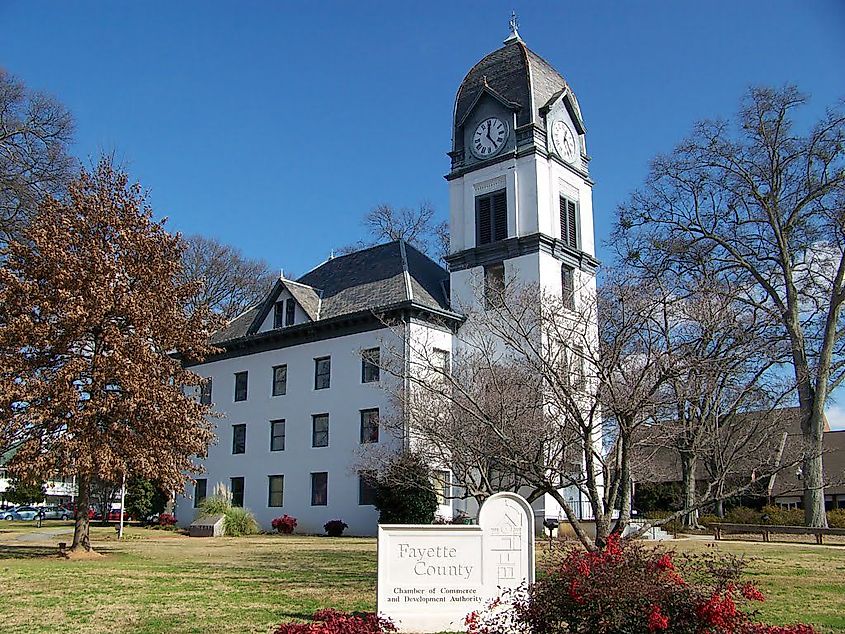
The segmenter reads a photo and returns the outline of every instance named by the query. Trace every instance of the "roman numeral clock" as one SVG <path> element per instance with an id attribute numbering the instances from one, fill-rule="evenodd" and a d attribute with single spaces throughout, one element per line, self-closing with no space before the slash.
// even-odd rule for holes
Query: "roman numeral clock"
<path id="1" fill-rule="evenodd" d="M 496 117 L 490 117 L 480 122 L 474 133 L 471 147 L 473 154 L 479 158 L 484 158 L 492 156 L 498 153 L 504 145 L 507 138 L 507 126 L 503 121 Z"/>

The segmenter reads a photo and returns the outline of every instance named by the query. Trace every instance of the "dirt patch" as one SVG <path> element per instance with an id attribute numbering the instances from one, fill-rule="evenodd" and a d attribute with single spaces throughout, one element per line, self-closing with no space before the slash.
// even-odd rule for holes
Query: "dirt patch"
<path id="1" fill-rule="evenodd" d="M 70 560 L 84 560 L 101 559 L 106 555 L 93 550 L 86 551 L 81 549 L 76 551 L 68 550 L 59 552 L 57 557 Z"/>

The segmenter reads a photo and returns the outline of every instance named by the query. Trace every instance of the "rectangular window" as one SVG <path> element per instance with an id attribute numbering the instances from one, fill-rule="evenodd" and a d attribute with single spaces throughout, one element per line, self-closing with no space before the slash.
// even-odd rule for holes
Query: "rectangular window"
<path id="1" fill-rule="evenodd" d="M 328 473 L 326 472 L 311 473 L 311 506 L 327 506 L 327 492 Z"/>
<path id="2" fill-rule="evenodd" d="M 197 479 L 195 485 L 195 489 L 193 503 L 194 508 L 197 508 L 201 503 L 207 496 L 207 479 Z"/>
<path id="3" fill-rule="evenodd" d="M 571 354 L 571 370 L 573 373 L 573 388 L 579 391 L 584 389 L 586 384 L 586 377 L 584 353 L 584 348 L 581 346 L 573 346 L 573 350 Z"/>
<path id="4" fill-rule="evenodd" d="M 285 420 L 275 420 L 270 421 L 271 427 L 271 436 L 270 451 L 281 451 L 285 449 Z"/>
<path id="5" fill-rule="evenodd" d="M 331 363 L 331 358 L 329 357 L 315 358 L 315 389 L 326 389 L 330 387 Z"/>
<path id="6" fill-rule="evenodd" d="M 359 505 L 374 505 L 376 500 L 375 473 L 370 471 L 362 471 L 358 473 L 359 481 Z"/>
<path id="7" fill-rule="evenodd" d="M 232 452 L 234 454 L 245 454 L 246 432 L 246 424 L 237 424 L 232 426 L 233 433 Z"/>
<path id="8" fill-rule="evenodd" d="M 234 401 L 243 401 L 247 400 L 248 380 L 248 371 L 235 373 L 235 386 Z"/>
<path id="9" fill-rule="evenodd" d="M 489 309 L 497 307 L 502 305 L 505 287 L 504 274 L 504 263 L 489 265 L 484 267 L 484 285 L 485 307 Z"/>
<path id="10" fill-rule="evenodd" d="M 379 439 L 379 408 L 360 410 L 360 442 L 363 444 L 374 443 L 378 443 Z"/>
<path id="11" fill-rule="evenodd" d="M 380 348 L 373 348 L 362 351 L 362 383 L 378 382 L 380 379 Z"/>
<path id="12" fill-rule="evenodd" d="M 434 484 L 438 505 L 448 505 L 451 497 L 451 489 L 450 472 L 445 470 L 439 470 L 434 472 Z"/>
<path id="13" fill-rule="evenodd" d="M 284 323 L 284 303 L 280 301 L 274 304 L 274 313 L 273 328 L 276 329 L 283 327 Z"/>
<path id="14" fill-rule="evenodd" d="M 244 503 L 244 477 L 232 477 L 230 480 L 230 489 L 232 497 L 232 506 L 239 507 L 243 507 Z"/>
<path id="15" fill-rule="evenodd" d="M 437 372 L 448 376 L 450 369 L 450 352 L 446 350 L 434 348 L 432 362 Z"/>
<path id="16" fill-rule="evenodd" d="M 200 403 L 204 405 L 210 405 L 212 402 L 212 378 L 210 377 L 204 380 L 200 387 Z"/>
<path id="17" fill-rule="evenodd" d="M 560 216 L 561 240 L 569 246 L 578 249 L 577 216 L 577 207 L 575 202 L 563 196 L 560 196 Z"/>
<path id="18" fill-rule="evenodd" d="M 508 235 L 507 216 L 507 201 L 506 190 L 501 190 L 493 193 L 476 197 L 475 201 L 476 221 L 476 245 L 482 245 L 506 239 Z"/>
<path id="19" fill-rule="evenodd" d="M 287 365 L 273 366 L 273 371 L 272 396 L 286 395 Z"/>
<path id="20" fill-rule="evenodd" d="M 327 447 L 329 444 L 329 415 L 327 414 L 312 415 L 312 447 Z"/>
<path id="21" fill-rule="evenodd" d="M 575 297 L 574 270 L 570 267 L 563 265 L 562 268 L 562 296 L 564 307 L 570 310 L 575 310 Z"/>
<path id="22" fill-rule="evenodd" d="M 284 475 L 272 475 L 268 477 L 268 507 L 282 507 L 283 504 Z"/>
<path id="23" fill-rule="evenodd" d="M 285 319 L 285 325 L 288 326 L 294 325 L 295 319 L 295 313 L 296 303 L 293 298 L 289 298 L 286 300 Z"/>

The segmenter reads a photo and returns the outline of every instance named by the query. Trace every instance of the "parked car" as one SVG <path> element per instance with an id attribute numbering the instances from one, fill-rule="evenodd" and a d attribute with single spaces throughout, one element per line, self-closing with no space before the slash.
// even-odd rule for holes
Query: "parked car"
<path id="1" fill-rule="evenodd" d="M 119 509 L 111 509 L 109 513 L 108 520 L 114 522 L 120 522 L 121 510 Z M 131 517 L 124 510 L 123 515 L 123 521 L 127 522 L 131 520 Z"/>
<path id="2" fill-rule="evenodd" d="M 120 509 L 110 509 L 106 521 L 113 522 L 120 522 Z M 92 519 L 97 520 L 102 520 L 102 513 L 100 510 L 96 510 L 93 515 Z M 123 516 L 124 522 L 130 521 L 130 518 L 128 514 L 124 512 Z"/>
<path id="3" fill-rule="evenodd" d="M 14 514 L 18 506 L 12 506 L 3 509 L 0 512 L 0 519 L 7 520 L 11 520 L 15 519 Z"/>
<path id="4" fill-rule="evenodd" d="M 10 514 L 8 511 L 4 512 L 4 519 L 8 519 L 20 521 L 28 521 L 36 519 L 39 509 L 31 506 L 17 506 Z"/>
<path id="5" fill-rule="evenodd" d="M 74 518 L 77 506 L 75 503 L 71 503 L 67 508 L 69 513 L 69 518 Z M 88 516 L 89 520 L 94 519 L 95 515 L 95 509 L 89 506 L 88 512 Z"/>
<path id="6" fill-rule="evenodd" d="M 44 512 L 44 519 L 54 519 L 67 520 L 73 517 L 73 513 L 70 510 L 60 506 L 47 506 L 42 509 Z"/>

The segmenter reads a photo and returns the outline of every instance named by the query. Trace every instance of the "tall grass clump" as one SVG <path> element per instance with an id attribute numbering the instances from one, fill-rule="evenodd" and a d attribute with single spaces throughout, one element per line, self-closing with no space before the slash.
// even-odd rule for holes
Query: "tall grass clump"
<path id="1" fill-rule="evenodd" d="M 230 501 L 224 497 L 214 495 L 204 499 L 199 505 L 200 515 L 225 515 L 232 507 Z"/>
<path id="2" fill-rule="evenodd" d="M 211 496 L 204 499 L 199 505 L 200 515 L 224 515 L 224 535 L 237 537 L 245 535 L 255 534 L 259 532 L 259 526 L 252 512 L 245 508 L 232 506 L 231 499 L 231 493 L 224 484 L 218 483 L 215 487 Z"/>
<path id="3" fill-rule="evenodd" d="M 245 508 L 239 507 L 232 507 L 225 513 L 224 527 L 226 535 L 236 537 L 255 534 L 259 532 L 259 526 L 252 512 Z"/>

